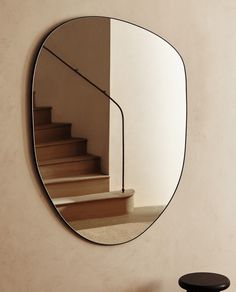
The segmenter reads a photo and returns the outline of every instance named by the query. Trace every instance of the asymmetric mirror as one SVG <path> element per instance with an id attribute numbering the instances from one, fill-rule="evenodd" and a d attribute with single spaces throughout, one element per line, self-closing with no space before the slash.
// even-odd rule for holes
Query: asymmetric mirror
<path id="1" fill-rule="evenodd" d="M 43 186 L 62 219 L 77 233 L 88 240 L 104 244 L 117 244 L 129 241 L 144 232 L 160 215 L 170 201 L 179 183 L 184 162 L 186 131 L 186 79 L 184 66 L 181 57 L 171 45 L 160 37 L 153 33 L 130 23 L 106 17 L 82 17 L 65 22 L 51 32 L 41 46 L 35 64 L 32 88 L 33 107 L 32 112 L 35 161 Z"/>

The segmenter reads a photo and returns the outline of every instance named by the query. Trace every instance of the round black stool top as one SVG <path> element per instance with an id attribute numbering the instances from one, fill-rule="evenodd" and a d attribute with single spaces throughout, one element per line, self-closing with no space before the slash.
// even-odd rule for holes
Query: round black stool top
<path id="1" fill-rule="evenodd" d="M 219 274 L 213 273 L 200 272 L 198 273 L 193 273 L 187 274 L 183 276 L 179 279 L 179 286 L 190 292 L 198 292 L 205 291 L 203 292 L 214 291 L 221 291 L 227 289 L 230 285 L 230 280 L 225 276 Z"/>

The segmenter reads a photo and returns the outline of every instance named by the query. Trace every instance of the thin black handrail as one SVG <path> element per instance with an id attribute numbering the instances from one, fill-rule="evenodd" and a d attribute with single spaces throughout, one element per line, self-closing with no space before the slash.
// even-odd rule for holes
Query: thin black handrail
<path id="1" fill-rule="evenodd" d="M 84 75 L 83 74 L 79 72 L 78 68 L 75 68 L 61 58 L 57 55 L 51 50 L 45 46 L 41 47 L 43 48 L 69 68 L 74 71 L 74 72 L 85 80 L 99 91 L 115 104 L 119 109 L 121 114 L 122 122 L 122 192 L 124 193 L 125 190 L 124 185 L 124 181 L 125 163 L 125 150 L 124 131 L 124 114 L 122 109 L 120 105 L 108 94 L 107 94 L 105 90 L 103 90 L 93 82 Z"/>

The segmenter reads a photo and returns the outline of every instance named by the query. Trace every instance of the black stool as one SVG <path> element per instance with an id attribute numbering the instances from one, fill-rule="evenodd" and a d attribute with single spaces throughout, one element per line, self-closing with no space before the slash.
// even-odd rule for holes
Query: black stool
<path id="1" fill-rule="evenodd" d="M 207 273 L 202 272 L 198 273 L 193 273 L 187 274 L 183 276 L 179 279 L 179 283 L 180 287 L 184 289 L 188 292 L 214 292 L 212 291 L 217 292 L 227 289 L 230 285 L 230 280 L 225 276 L 219 274 L 213 273 Z"/>

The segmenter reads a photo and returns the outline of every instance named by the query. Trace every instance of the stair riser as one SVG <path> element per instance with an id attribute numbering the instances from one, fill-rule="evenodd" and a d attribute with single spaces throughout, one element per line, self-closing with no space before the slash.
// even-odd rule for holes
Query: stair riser
<path id="1" fill-rule="evenodd" d="M 80 141 L 82 142 L 77 142 L 65 144 L 55 145 L 49 145 L 41 147 L 37 147 L 36 149 L 37 155 L 37 160 L 40 161 L 57 158 L 68 157 L 78 155 L 82 155 L 86 154 L 86 141 Z"/>
<path id="2" fill-rule="evenodd" d="M 128 198 L 122 199 L 111 199 L 81 203 L 72 204 L 64 206 L 57 207 L 58 210 L 63 217 L 67 221 L 71 221 L 87 219 L 98 218 L 123 215 L 127 214 L 133 211 L 133 196 Z"/>
<path id="3" fill-rule="evenodd" d="M 79 196 L 97 193 L 108 192 L 109 190 L 109 178 L 106 178 L 102 179 L 91 179 L 83 181 L 69 182 L 59 183 L 55 183 L 46 185 L 46 188 L 51 198 L 57 198 L 69 196 Z"/>
<path id="4" fill-rule="evenodd" d="M 49 142 L 58 140 L 63 139 L 71 138 L 71 125 L 65 125 L 67 126 L 55 127 L 57 128 L 39 129 L 35 129 L 35 140 L 36 144 L 41 143 Z"/>
<path id="5" fill-rule="evenodd" d="M 42 110 L 34 110 L 34 124 L 37 125 L 47 124 L 51 123 L 51 109 L 44 109 Z"/>
<path id="6" fill-rule="evenodd" d="M 79 161 L 62 163 L 58 164 L 46 165 L 40 166 L 40 172 L 43 178 L 48 179 L 53 178 L 68 177 L 86 174 L 98 172 L 100 169 L 100 160 L 98 159 L 93 159 L 95 160 L 91 160 Z"/>

